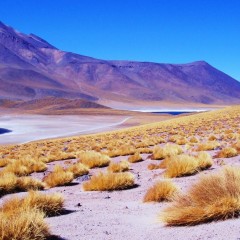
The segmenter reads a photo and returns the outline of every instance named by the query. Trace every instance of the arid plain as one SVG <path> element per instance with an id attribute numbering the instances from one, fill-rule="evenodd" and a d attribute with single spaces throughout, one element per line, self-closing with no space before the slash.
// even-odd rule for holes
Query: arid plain
<path id="1" fill-rule="evenodd" d="M 196 114 L 189 116 L 181 116 L 159 122 L 113 131 L 96 134 L 38 141 L 19 145 L 14 145 L 1 147 L 1 215 L 2 219 L 22 211 L 28 212 L 29 225 L 33 235 L 23 231 L 27 239 L 42 239 L 46 238 L 63 239 L 205 239 L 238 239 L 240 235 L 238 214 L 240 203 L 239 197 L 240 167 L 240 134 L 239 130 L 240 110 L 239 105 L 218 110 Z M 25 219 L 12 219 L 11 223 L 17 230 Z M 8 235 L 10 230 L 2 230 L 4 240 L 13 235 Z M 45 213 L 37 219 L 31 213 L 40 214 L 39 211 Z M 37 194 L 32 190 L 38 190 L 43 196 Z"/>

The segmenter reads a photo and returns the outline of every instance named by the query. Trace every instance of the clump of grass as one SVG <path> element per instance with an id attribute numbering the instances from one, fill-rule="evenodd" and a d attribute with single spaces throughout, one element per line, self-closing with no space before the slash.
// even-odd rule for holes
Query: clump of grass
<path id="1" fill-rule="evenodd" d="M 192 136 L 189 140 L 190 143 L 198 143 L 200 141 L 194 136 Z"/>
<path id="2" fill-rule="evenodd" d="M 163 147 L 158 146 L 154 147 L 153 152 L 152 159 L 160 160 L 165 158 L 169 156 L 172 156 L 180 154 L 184 151 L 182 149 L 179 145 L 173 144 L 167 144 Z"/>
<path id="3" fill-rule="evenodd" d="M 181 154 L 183 155 L 173 156 L 172 156 L 166 166 L 166 170 L 163 176 L 171 178 L 184 176 L 191 175 L 197 172 L 198 170 L 198 161 L 192 156 L 187 155 L 185 154 Z"/>
<path id="4" fill-rule="evenodd" d="M 148 190 L 144 197 L 144 202 L 152 202 L 171 201 L 178 191 L 178 189 L 177 187 L 172 181 L 168 180 L 163 180 L 165 181 L 160 181 L 156 183 L 149 189 Z"/>
<path id="5" fill-rule="evenodd" d="M 47 216 L 53 216 L 58 215 L 62 212 L 64 204 L 64 200 L 61 194 L 56 193 L 50 194 L 43 194 L 37 191 L 29 191 L 27 195 L 28 196 L 26 196 L 22 198 L 15 197 L 10 199 L 4 203 L 0 209 L 0 211 L 4 212 L 5 213 L 9 213 L 13 212 L 17 210 L 22 212 L 29 208 L 34 209 L 36 209 L 42 212 Z"/>
<path id="6" fill-rule="evenodd" d="M 14 160 L 9 163 L 5 168 L 4 171 L 7 172 L 11 172 L 18 176 L 25 176 L 30 174 L 34 172 L 42 172 L 46 170 L 47 169 L 47 165 L 44 163 L 40 161 L 34 161 L 33 159 L 29 159 L 21 160 L 17 159 L 19 160 Z"/>
<path id="7" fill-rule="evenodd" d="M 83 152 L 80 156 L 80 162 L 88 166 L 89 168 L 102 167 L 108 166 L 110 162 L 110 160 L 109 156 L 102 154 L 98 152 L 92 151 L 86 151 L 88 152 Z"/>
<path id="8" fill-rule="evenodd" d="M 162 215 L 161 214 L 161 219 L 168 225 L 176 226 L 185 225 L 194 225 L 215 220 L 224 220 L 228 218 L 233 218 L 239 216 L 240 208 L 240 168 L 226 167 L 219 172 L 207 175 L 201 177 L 199 181 L 191 187 L 189 191 L 184 195 L 178 196 L 175 200 L 172 205 L 165 209 Z"/>
<path id="9" fill-rule="evenodd" d="M 235 142 L 233 145 L 232 143 L 232 147 L 236 149 L 239 154 L 240 154 L 240 141 Z M 239 131 L 240 131 L 240 130 L 239 129 Z"/>
<path id="10" fill-rule="evenodd" d="M 213 141 L 217 140 L 217 137 L 215 135 L 211 135 L 211 137 L 210 135 L 208 139 L 209 141 Z"/>
<path id="11" fill-rule="evenodd" d="M 12 192 L 14 190 L 15 190 L 17 183 L 17 176 L 15 174 L 7 172 L 2 172 L 4 173 L 0 173 L 0 195 L 2 195 Z"/>
<path id="12" fill-rule="evenodd" d="M 0 167 L 4 167 L 7 166 L 7 165 L 9 162 L 10 161 L 5 158 L 1 158 L 0 161 Z"/>
<path id="13" fill-rule="evenodd" d="M 53 172 L 50 173 L 43 178 L 43 182 L 49 187 L 63 186 L 68 184 L 72 182 L 74 178 L 74 174 L 72 172 L 64 170 L 61 166 L 57 165 L 54 168 Z"/>
<path id="14" fill-rule="evenodd" d="M 144 153 L 149 154 L 147 153 L 151 153 L 154 151 L 152 149 L 148 148 L 144 147 L 146 148 L 139 148 L 136 150 L 140 153 Z"/>
<path id="15" fill-rule="evenodd" d="M 46 187 L 45 183 L 44 183 L 41 181 L 37 179 L 35 179 L 31 177 L 20 177 L 17 179 L 16 188 L 21 191 L 32 190 L 42 190 Z"/>
<path id="16" fill-rule="evenodd" d="M 234 157 L 238 155 L 238 151 L 234 148 L 230 147 L 225 147 L 227 148 L 224 148 L 217 153 L 215 157 L 218 158 L 229 158 Z"/>
<path id="17" fill-rule="evenodd" d="M 211 167 L 213 165 L 213 161 L 211 155 L 206 152 L 199 152 L 197 156 L 196 157 L 197 161 L 198 159 L 198 168 L 201 170 L 207 169 Z"/>
<path id="18" fill-rule="evenodd" d="M 199 151 L 208 151 L 216 149 L 220 144 L 216 141 L 210 141 L 208 142 L 199 144 L 196 150 Z"/>
<path id="19" fill-rule="evenodd" d="M 133 155 L 129 156 L 128 160 L 130 163 L 134 163 L 138 162 L 143 161 L 142 157 L 139 152 L 135 152 Z"/>
<path id="20" fill-rule="evenodd" d="M 74 177 L 74 178 L 78 178 L 77 177 L 85 175 L 89 173 L 89 168 L 85 165 L 81 163 L 76 163 L 72 165 L 70 165 L 67 169 L 67 171 L 69 171 L 73 173 Z"/>
<path id="21" fill-rule="evenodd" d="M 31 174 L 29 173 L 33 173 L 25 166 L 17 163 L 13 163 L 15 162 L 9 164 L 4 168 L 3 172 L 4 172 L 8 173 L 6 172 L 13 173 L 14 175 L 21 176 L 25 176 Z"/>
<path id="22" fill-rule="evenodd" d="M 31 166 L 33 167 L 31 167 L 33 172 L 43 172 L 47 170 L 47 166 L 46 163 L 45 163 L 41 161 L 37 162 L 36 162 Z"/>
<path id="23" fill-rule="evenodd" d="M 46 239 L 49 235 L 50 237 L 50 233 L 48 225 L 44 222 L 44 213 L 35 209 L 29 208 L 28 208 L 23 211 L 21 211 L 21 212 L 17 210 L 10 212 L 6 212 L 0 211 L 0 222 L 1 220 L 0 229 L 0 239 L 3 240 L 23 240 L 21 239 L 28 240 L 41 240 Z"/>
<path id="24" fill-rule="evenodd" d="M 135 185 L 134 180 L 134 175 L 130 173 L 127 172 L 123 173 L 103 173 L 101 172 L 96 175 L 92 176 L 90 180 L 84 183 L 83 184 L 83 189 L 86 191 L 106 191 L 121 190 L 130 188 L 134 186 Z"/>
<path id="25" fill-rule="evenodd" d="M 113 163 L 115 162 L 110 163 L 110 165 L 108 167 L 108 171 L 111 172 L 115 173 L 118 172 L 124 172 L 129 170 L 130 165 L 128 161 L 124 160 L 123 160 L 118 163 Z"/>
<path id="26" fill-rule="evenodd" d="M 156 164 L 152 163 L 148 165 L 148 169 L 151 170 L 153 170 L 161 168 L 160 165 L 161 164 Z"/>

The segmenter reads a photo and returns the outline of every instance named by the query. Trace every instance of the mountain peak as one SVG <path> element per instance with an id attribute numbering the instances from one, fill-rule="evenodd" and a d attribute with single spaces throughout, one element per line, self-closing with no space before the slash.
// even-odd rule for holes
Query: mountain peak
<path id="1" fill-rule="evenodd" d="M 68 98 L 80 98 L 92 101 L 104 101 L 108 103 L 115 102 L 135 103 L 144 102 L 150 103 L 154 102 L 160 105 L 165 102 L 182 103 L 182 104 L 195 103 L 214 104 L 239 103 L 240 95 L 240 83 L 234 79 L 213 67 L 205 61 L 200 61 L 184 64 L 171 64 L 130 61 L 107 61 L 79 55 L 74 53 L 60 51 L 43 39 L 33 34 L 28 35 L 17 31 L 1 22 L 0 23 L 0 98 L 31 99 L 41 98 L 49 96 Z"/>

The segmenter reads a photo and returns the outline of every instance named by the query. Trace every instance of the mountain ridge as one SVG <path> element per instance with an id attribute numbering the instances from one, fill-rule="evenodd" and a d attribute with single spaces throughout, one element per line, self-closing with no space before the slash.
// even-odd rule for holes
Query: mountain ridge
<path id="1" fill-rule="evenodd" d="M 170 102 L 183 104 L 192 103 L 215 104 L 232 104 L 239 103 L 240 95 L 240 83 L 231 77 L 213 67 L 205 61 L 199 61 L 183 64 L 168 64 L 160 63 L 119 60 L 102 60 L 69 52 L 61 51 L 40 37 L 33 34 L 28 35 L 17 31 L 1 22 L 0 23 L 0 98 L 26 100 L 44 98 L 49 96 L 63 98 L 80 98 L 88 101 L 105 102 L 109 101 L 122 102 L 135 102 L 139 101 L 148 102 Z"/>

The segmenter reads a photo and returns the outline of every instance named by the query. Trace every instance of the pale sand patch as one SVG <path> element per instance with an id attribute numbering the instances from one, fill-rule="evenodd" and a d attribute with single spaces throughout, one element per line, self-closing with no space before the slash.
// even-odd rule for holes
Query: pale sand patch
<path id="1" fill-rule="evenodd" d="M 24 143 L 37 140 L 51 138 L 64 137 L 71 136 L 81 134 L 101 132 L 102 131 L 111 130 L 127 121 L 130 118 L 127 116 L 93 116 L 89 115 L 73 116 L 64 116 L 60 115 L 56 116 L 38 115 L 4 115 L 0 117 L 0 127 L 8 129 L 13 132 L 2 134 L 0 136 L 0 144 L 17 144 Z"/>

